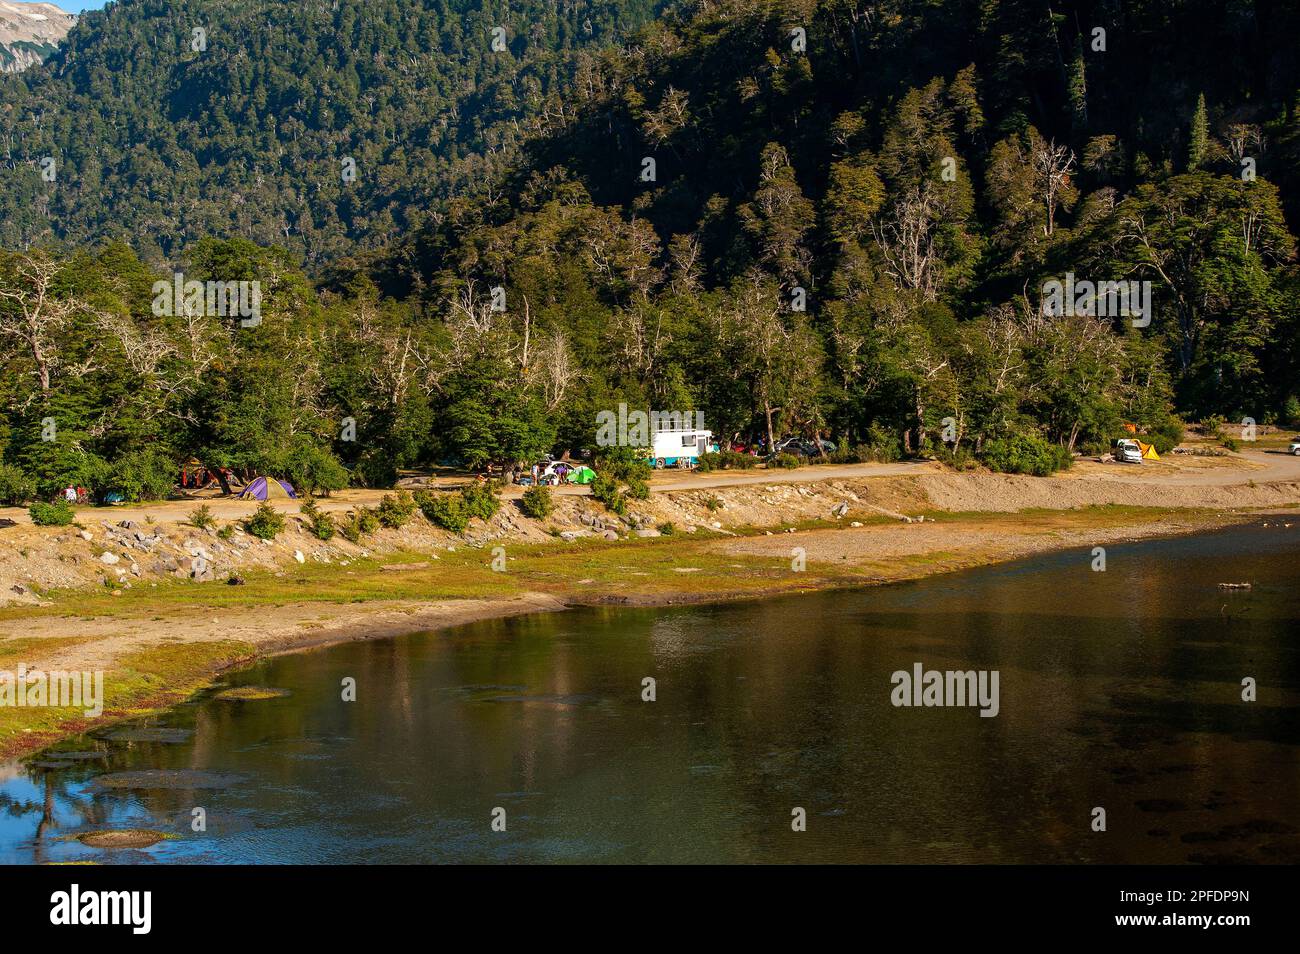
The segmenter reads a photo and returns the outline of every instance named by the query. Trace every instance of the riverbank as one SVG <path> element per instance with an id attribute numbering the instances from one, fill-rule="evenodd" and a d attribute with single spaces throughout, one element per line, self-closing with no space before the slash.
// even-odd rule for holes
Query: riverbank
<path id="1" fill-rule="evenodd" d="M 559 610 L 572 605 L 653 605 L 760 598 L 780 594 L 909 580 L 1054 549 L 1102 546 L 1141 537 L 1196 532 L 1251 518 L 1261 507 L 1286 508 L 1300 502 L 1300 486 L 1290 481 L 1260 484 L 1242 472 L 1239 482 L 1139 488 L 1077 473 L 1054 480 L 948 473 L 822 480 L 811 479 L 653 494 L 618 531 L 590 498 L 558 498 L 557 513 L 546 521 L 529 521 L 508 503 L 494 521 L 455 538 L 416 518 L 406 528 L 381 531 L 362 548 L 339 540 L 323 544 L 293 527 L 274 544 L 234 540 L 227 551 L 243 583 L 199 582 L 176 575 L 31 590 L 33 602 L 0 608 L 0 670 L 104 671 L 106 706 L 94 721 L 73 710 L 49 708 L 0 708 L 0 757 L 16 756 L 88 728 L 176 703 L 228 670 L 264 656 L 341 642 L 437 629 L 492 617 Z M 92 561 L 108 535 L 72 533 L 63 528 L 54 561 L 64 564 L 83 549 Z M 1116 496 L 1167 501 L 1167 506 L 1087 502 Z M 154 524 L 149 533 L 163 539 L 197 530 Z M 1279 533 L 1300 521 L 1276 520 Z M 1089 572 L 1090 554 L 1083 555 L 1080 572 Z M 204 534 L 200 547 L 219 542 Z"/>

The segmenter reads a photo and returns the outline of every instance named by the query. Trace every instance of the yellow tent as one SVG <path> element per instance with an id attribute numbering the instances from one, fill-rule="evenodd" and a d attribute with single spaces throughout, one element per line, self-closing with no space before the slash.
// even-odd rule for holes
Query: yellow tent
<path id="1" fill-rule="evenodd" d="M 1142 457 L 1149 460 L 1159 460 L 1160 458 L 1153 445 L 1137 441 Z"/>

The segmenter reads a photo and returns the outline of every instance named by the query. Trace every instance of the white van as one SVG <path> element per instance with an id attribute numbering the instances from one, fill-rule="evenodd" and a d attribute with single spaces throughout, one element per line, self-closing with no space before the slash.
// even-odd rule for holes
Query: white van
<path id="1" fill-rule="evenodd" d="M 671 467 L 689 468 L 695 466 L 700 455 L 716 449 L 710 430 L 664 430 L 653 433 L 652 444 L 647 460 L 656 470 Z"/>

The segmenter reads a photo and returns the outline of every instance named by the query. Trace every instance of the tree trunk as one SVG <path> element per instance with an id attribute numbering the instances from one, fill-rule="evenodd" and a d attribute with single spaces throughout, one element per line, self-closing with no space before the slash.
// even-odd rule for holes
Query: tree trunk
<path id="1" fill-rule="evenodd" d="M 210 466 L 204 461 L 204 467 L 215 476 L 222 490 L 223 496 L 230 496 L 232 492 L 229 482 L 223 470 L 219 468 L 215 468 Z"/>

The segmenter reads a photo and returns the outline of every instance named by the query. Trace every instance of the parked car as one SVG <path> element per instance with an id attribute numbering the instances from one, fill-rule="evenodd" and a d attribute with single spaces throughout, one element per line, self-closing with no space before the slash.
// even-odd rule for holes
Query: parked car
<path id="1" fill-rule="evenodd" d="M 1289 453 L 1293 455 L 1300 456 L 1300 437 L 1295 437 L 1290 443 L 1288 450 Z"/>
<path id="2" fill-rule="evenodd" d="M 1143 459 L 1141 448 L 1136 440 L 1122 439 L 1116 442 L 1114 453 L 1115 461 L 1123 463 L 1136 463 L 1141 464 Z"/>

